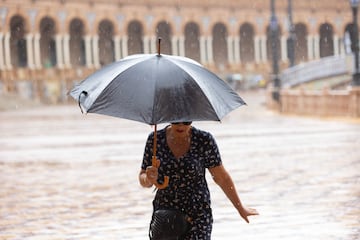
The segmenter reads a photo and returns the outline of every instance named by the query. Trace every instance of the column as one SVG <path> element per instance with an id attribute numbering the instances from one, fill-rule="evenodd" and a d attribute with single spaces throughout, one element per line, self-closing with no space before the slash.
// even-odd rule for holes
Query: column
<path id="1" fill-rule="evenodd" d="M 85 60 L 87 68 L 91 68 L 93 65 L 92 60 L 92 56 L 91 41 L 91 37 L 90 35 L 86 35 L 84 38 L 85 42 Z"/>
<path id="2" fill-rule="evenodd" d="M 234 56 L 233 41 L 233 37 L 229 36 L 227 38 L 227 48 L 228 60 L 229 64 L 233 64 L 234 62 Z"/>
<path id="3" fill-rule="evenodd" d="M 172 50 L 172 54 L 177 56 L 179 55 L 178 46 L 178 37 L 176 36 L 172 36 L 171 42 Z"/>
<path id="4" fill-rule="evenodd" d="M 4 37 L 2 32 L 0 32 L 0 70 L 3 70 L 5 68 L 4 55 L 3 48 L 4 50 L 3 41 Z"/>
<path id="5" fill-rule="evenodd" d="M 96 68 L 100 68 L 101 66 L 99 60 L 99 48 L 98 44 L 99 40 L 99 36 L 98 35 L 94 35 L 92 38 L 92 45 L 93 59 L 93 63 Z"/>
<path id="6" fill-rule="evenodd" d="M 5 35 L 4 41 L 5 57 L 5 65 L 8 70 L 11 70 L 12 68 L 11 60 L 10 45 L 10 38 L 11 36 L 9 32 L 8 31 Z"/>
<path id="7" fill-rule="evenodd" d="M 200 58 L 201 64 L 205 64 L 207 63 L 206 52 L 206 40 L 204 36 L 200 36 Z"/>
<path id="8" fill-rule="evenodd" d="M 143 38 L 144 52 L 145 54 L 149 54 L 150 52 L 150 48 L 149 44 L 150 40 L 149 36 L 144 36 Z"/>
<path id="9" fill-rule="evenodd" d="M 288 57 L 286 56 L 288 56 L 287 45 L 287 37 L 285 36 L 281 36 L 281 47 L 280 45 L 281 51 L 281 59 L 283 62 L 287 62 L 288 61 Z"/>
<path id="10" fill-rule="evenodd" d="M 267 63 L 268 62 L 267 55 L 267 49 L 266 42 L 267 38 L 265 35 L 261 37 L 261 58 L 263 59 L 261 59 L 263 63 Z"/>
<path id="11" fill-rule="evenodd" d="M 339 41 L 339 53 L 341 56 L 345 56 L 346 55 L 345 52 L 346 54 L 345 49 L 345 44 L 343 44 L 344 42 L 344 38 L 340 38 Z"/>
<path id="12" fill-rule="evenodd" d="M 334 55 L 336 56 L 340 55 L 339 40 L 339 39 L 338 35 L 334 35 L 333 37 L 334 45 Z"/>
<path id="13" fill-rule="evenodd" d="M 312 35 L 308 35 L 307 38 L 307 44 L 308 56 L 308 60 L 313 60 L 314 58 L 314 53 L 313 49 L 314 51 L 313 44 L 313 37 Z"/>
<path id="14" fill-rule="evenodd" d="M 113 40 L 114 42 L 115 59 L 115 61 L 119 61 L 121 58 L 121 49 L 120 45 L 121 43 L 120 36 L 116 35 L 118 36 L 115 36 Z"/>
<path id="15" fill-rule="evenodd" d="M 64 65 L 63 64 L 63 50 L 62 52 L 63 47 L 62 40 L 62 36 L 60 34 L 56 34 L 58 35 L 55 35 L 55 39 L 56 53 L 56 58 L 57 66 L 59 69 L 63 69 Z"/>
<path id="16" fill-rule="evenodd" d="M 180 36 L 179 39 L 179 55 L 184 57 L 185 55 L 185 38 L 184 36 Z"/>
<path id="17" fill-rule="evenodd" d="M 70 36 L 69 34 L 65 34 L 63 38 L 63 44 L 64 60 L 64 64 L 66 68 L 71 68 L 70 51 Z"/>
<path id="18" fill-rule="evenodd" d="M 152 54 L 157 53 L 157 41 L 156 36 L 152 36 L 150 40 L 150 50 Z"/>
<path id="19" fill-rule="evenodd" d="M 40 46 L 40 34 L 38 33 L 36 33 L 34 39 L 34 52 L 35 64 L 35 68 L 37 69 L 41 69 L 42 67 L 41 61 Z"/>
<path id="20" fill-rule="evenodd" d="M 33 47 L 33 34 L 27 34 L 26 36 L 27 58 L 27 64 L 30 69 L 34 69 L 34 64 Z"/>
<path id="21" fill-rule="evenodd" d="M 207 46 L 208 62 L 209 64 L 213 64 L 214 62 L 213 58 L 213 54 L 212 39 L 213 39 L 212 36 L 208 36 L 206 42 Z"/>
<path id="22" fill-rule="evenodd" d="M 254 44 L 255 48 L 254 49 L 255 59 L 255 63 L 260 63 L 261 57 L 260 39 L 260 37 L 259 36 L 255 36 L 254 39 Z"/>
<path id="23" fill-rule="evenodd" d="M 234 59 L 236 64 L 237 64 L 241 63 L 240 48 L 241 47 L 240 44 L 240 37 L 238 36 L 237 35 L 234 39 Z"/>
<path id="24" fill-rule="evenodd" d="M 314 38 L 314 55 L 315 59 L 320 59 L 320 44 L 319 39 L 320 39 L 319 35 L 315 35 Z"/>
<path id="25" fill-rule="evenodd" d="M 123 36 L 121 42 L 122 53 L 122 57 L 124 57 L 128 56 L 128 45 L 127 41 L 128 43 L 128 38 L 127 36 Z"/>
<path id="26" fill-rule="evenodd" d="M 351 44 L 350 35 L 348 31 L 346 31 L 344 35 L 343 43 L 344 55 L 352 54 L 351 53 Z"/>

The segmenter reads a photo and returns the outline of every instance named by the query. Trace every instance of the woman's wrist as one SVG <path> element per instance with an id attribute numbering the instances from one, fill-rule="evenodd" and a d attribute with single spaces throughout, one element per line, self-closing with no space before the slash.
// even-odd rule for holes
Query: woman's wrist
<path id="1" fill-rule="evenodd" d="M 238 201 L 235 206 L 239 213 L 244 211 L 244 208 L 241 202 L 242 201 Z"/>

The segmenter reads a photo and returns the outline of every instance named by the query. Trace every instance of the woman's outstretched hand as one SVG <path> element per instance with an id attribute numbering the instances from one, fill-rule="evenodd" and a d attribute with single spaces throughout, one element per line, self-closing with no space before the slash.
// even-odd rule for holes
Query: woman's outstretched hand
<path id="1" fill-rule="evenodd" d="M 240 214 L 243 219 L 248 223 L 249 223 L 248 217 L 251 216 L 255 215 L 259 215 L 258 211 L 255 209 L 254 208 L 242 207 L 239 211 Z"/>

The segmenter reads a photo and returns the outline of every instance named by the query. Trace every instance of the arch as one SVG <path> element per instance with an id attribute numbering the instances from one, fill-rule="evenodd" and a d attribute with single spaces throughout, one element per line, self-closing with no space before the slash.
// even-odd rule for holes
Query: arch
<path id="1" fill-rule="evenodd" d="M 226 27 L 223 23 L 216 23 L 213 28 L 212 30 L 213 44 L 212 42 L 214 62 L 216 66 L 219 70 L 223 70 L 227 67 L 228 63 L 227 41 L 227 39 L 228 33 Z"/>
<path id="2" fill-rule="evenodd" d="M 53 19 L 49 17 L 45 17 L 41 19 L 40 24 L 40 51 L 41 61 L 45 67 L 52 67 L 56 65 L 56 49 L 54 35 L 55 37 L 55 23 Z"/>
<path id="3" fill-rule="evenodd" d="M 129 55 L 135 54 L 142 53 L 144 52 L 143 33 L 143 27 L 141 23 L 137 20 L 132 20 L 128 25 L 127 32 L 128 38 L 128 42 L 127 47 L 128 45 L 128 51 Z"/>
<path id="4" fill-rule="evenodd" d="M 171 27 L 168 22 L 162 21 L 157 24 L 156 31 L 157 39 L 159 38 L 163 39 L 161 41 L 161 53 L 167 54 L 171 55 L 172 53 L 171 38 L 172 40 L 172 31 Z"/>
<path id="5" fill-rule="evenodd" d="M 307 39 L 308 31 L 306 25 L 302 23 L 297 23 L 299 24 L 295 24 L 295 34 L 296 38 L 295 51 L 295 63 L 298 63 L 303 62 L 308 60 L 308 50 Z"/>
<path id="6" fill-rule="evenodd" d="M 269 25 L 267 28 L 267 38 L 266 42 L 267 50 L 267 59 L 272 62 L 273 56 L 274 58 L 273 53 L 274 46 L 276 43 L 277 51 L 277 58 L 280 62 L 281 56 L 281 39 L 280 41 L 281 33 L 282 32 L 280 26 L 278 26 L 278 32 L 276 40 L 275 38 L 275 43 L 273 43 L 272 31 L 271 30 Z"/>
<path id="7" fill-rule="evenodd" d="M 241 62 L 245 63 L 254 62 L 255 58 L 254 39 L 254 30 L 253 26 L 249 23 L 246 22 L 240 26 L 239 32 L 240 38 L 240 56 Z"/>
<path id="8" fill-rule="evenodd" d="M 84 66 L 85 64 L 85 43 L 83 38 L 84 34 L 84 25 L 82 21 L 78 18 L 75 18 L 71 20 L 69 27 L 70 37 L 70 41 L 69 45 L 70 49 L 70 61 L 73 66 Z"/>
<path id="9" fill-rule="evenodd" d="M 114 42 L 113 38 L 114 32 L 114 27 L 112 22 L 108 20 L 102 20 L 99 24 L 98 28 L 99 42 L 99 61 L 101 65 L 106 65 L 112 62 L 114 62 L 115 58 Z"/>
<path id="10" fill-rule="evenodd" d="M 319 31 L 320 38 L 319 40 L 320 52 L 320 56 L 321 58 L 334 55 L 334 47 L 333 32 L 333 28 L 330 24 L 326 23 L 325 23 L 320 26 Z"/>
<path id="11" fill-rule="evenodd" d="M 354 24 L 352 23 L 350 23 L 345 26 L 344 35 L 344 42 L 345 52 L 348 54 L 355 51 L 354 47 L 356 46 L 353 44 L 351 44 L 355 41 L 354 36 L 355 38 L 354 29 Z"/>
<path id="12" fill-rule="evenodd" d="M 10 23 L 10 35 L 11 33 L 10 42 L 10 43 L 11 64 L 16 67 L 27 67 L 27 49 L 25 35 L 26 34 L 25 29 L 25 21 L 23 17 L 19 15 L 16 15 L 11 18 Z"/>
<path id="13" fill-rule="evenodd" d="M 200 62 L 200 43 L 199 39 L 200 35 L 200 30 L 198 25 L 194 22 L 190 22 L 185 25 L 185 56 L 190 58 L 196 61 Z"/>

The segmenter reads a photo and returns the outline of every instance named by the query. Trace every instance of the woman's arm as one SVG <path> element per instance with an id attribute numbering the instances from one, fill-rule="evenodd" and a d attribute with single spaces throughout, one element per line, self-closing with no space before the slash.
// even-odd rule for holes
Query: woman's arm
<path id="1" fill-rule="evenodd" d="M 220 166 L 209 168 L 209 170 L 214 180 L 221 188 L 226 195 L 229 200 L 230 200 L 241 216 L 245 221 L 249 223 L 248 216 L 254 215 L 258 215 L 258 213 L 256 209 L 248 208 L 242 205 L 241 201 L 236 191 L 236 189 L 231 177 L 222 164 Z"/>

